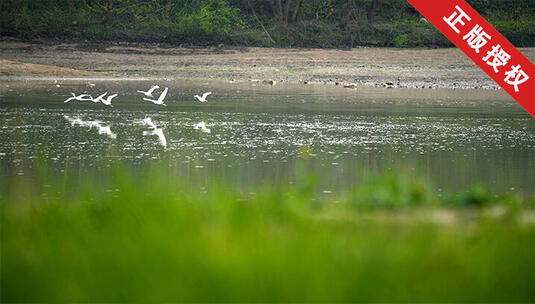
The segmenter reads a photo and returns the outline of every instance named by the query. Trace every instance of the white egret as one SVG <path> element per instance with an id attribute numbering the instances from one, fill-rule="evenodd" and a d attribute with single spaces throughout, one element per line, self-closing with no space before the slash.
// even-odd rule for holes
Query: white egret
<path id="1" fill-rule="evenodd" d="M 152 92 L 160 87 L 157 85 L 152 86 L 148 91 L 145 91 L 137 90 L 138 93 L 142 93 L 143 94 L 147 97 L 154 97 L 152 93 L 154 93 Z"/>
<path id="2" fill-rule="evenodd" d="M 160 105 L 166 106 L 167 105 L 163 102 L 167 94 L 168 90 L 167 86 L 162 93 L 160 95 L 157 100 L 147 98 L 143 98 L 143 100 L 148 101 L 149 101 L 155 104 Z"/>
<path id="3" fill-rule="evenodd" d="M 205 92 L 202 96 L 196 95 L 194 95 L 194 98 L 196 98 L 201 102 L 206 102 L 207 100 L 206 101 L 207 96 L 211 95 L 212 94 L 211 90 L 210 92 Z"/>
<path id="4" fill-rule="evenodd" d="M 93 99 L 91 95 L 86 94 L 82 94 L 78 96 L 74 95 L 76 94 L 71 92 L 72 96 L 65 100 L 64 103 L 66 103 L 72 100 L 85 101 L 93 101 Z"/>
<path id="5" fill-rule="evenodd" d="M 101 102 L 105 105 L 114 107 L 113 106 L 111 103 L 112 99 L 116 97 L 117 95 L 118 97 L 118 94 L 114 94 L 109 96 L 105 99 L 103 98 L 101 98 Z"/>
<path id="6" fill-rule="evenodd" d="M 95 103 L 102 102 L 104 96 L 107 95 L 108 92 L 106 92 L 102 94 L 96 98 L 95 98 L 91 100 Z"/>

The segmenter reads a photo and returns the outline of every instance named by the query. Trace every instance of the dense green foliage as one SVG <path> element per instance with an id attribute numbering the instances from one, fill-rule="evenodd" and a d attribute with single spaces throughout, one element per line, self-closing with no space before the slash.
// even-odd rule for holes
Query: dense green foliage
<path id="1" fill-rule="evenodd" d="M 535 226 L 522 219 L 533 212 L 533 204 L 513 198 L 496 198 L 477 188 L 464 194 L 446 199 L 435 195 L 418 179 L 387 174 L 366 180 L 357 190 L 334 197 L 315 194 L 315 179 L 308 177 L 293 186 L 259 189 L 253 194 L 243 194 L 222 185 L 204 193 L 184 187 L 161 166 L 132 171 L 124 168 L 105 169 L 107 178 L 98 178 L 86 173 L 82 179 L 72 169 L 55 177 L 36 162 L 33 175 L 5 177 L 0 185 L 1 261 L 1 302 L 122 302 L 126 301 L 159 302 L 309 301 L 338 302 L 533 302 L 535 293 L 534 252 Z"/>
<path id="2" fill-rule="evenodd" d="M 37 38 L 87 40 L 114 40 L 152 42 L 163 42 L 188 45 L 216 45 L 221 43 L 235 45 L 293 47 L 351 47 L 363 45 L 407 47 L 424 46 L 450 46 L 449 42 L 413 8 L 404 0 L 195 0 L 94 0 L 0 0 L 0 33 L 4 35 L 33 39 Z M 535 46 L 535 0 L 470 0 L 469 2 L 516 46 Z"/>

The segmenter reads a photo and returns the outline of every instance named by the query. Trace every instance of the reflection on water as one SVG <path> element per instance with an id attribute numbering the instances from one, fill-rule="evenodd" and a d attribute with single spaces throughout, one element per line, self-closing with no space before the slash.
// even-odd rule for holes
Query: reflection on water
<path id="1" fill-rule="evenodd" d="M 102 135 L 102 134 L 106 135 L 111 138 L 114 139 L 116 138 L 116 134 L 112 132 L 110 126 L 106 126 L 102 125 L 99 121 L 95 120 L 91 121 L 85 121 L 79 118 L 69 117 L 71 116 L 65 115 L 64 114 L 64 118 L 71 123 L 72 127 L 77 125 L 85 127 L 87 127 L 90 129 L 95 128 L 98 130 L 98 134 Z"/>
<path id="2" fill-rule="evenodd" d="M 160 143 L 164 148 L 167 148 L 167 140 L 163 132 L 163 129 L 158 127 L 153 123 L 151 117 L 141 120 L 140 123 L 148 127 L 152 130 L 148 131 L 143 131 L 143 135 L 145 136 L 150 135 L 155 135 L 157 136 Z"/>
<path id="3" fill-rule="evenodd" d="M 141 102 L 135 88 L 148 87 L 145 83 L 112 84 L 103 83 L 96 86 L 120 92 L 112 109 L 82 103 L 64 106 L 62 92 L 50 92 L 43 97 L 43 88 L 37 88 L 31 93 L 15 90 L 0 97 L 0 158 L 3 175 L 13 171 L 24 174 L 27 159 L 40 155 L 48 158 L 59 172 L 68 168 L 76 168 L 83 174 L 84 170 L 120 158 L 140 165 L 158 159 L 168 161 L 169 169 L 187 183 L 204 190 L 212 184 L 221 181 L 245 189 L 266 183 L 275 184 L 295 183 L 302 171 L 320 176 L 322 192 L 328 194 L 356 184 L 363 173 L 391 168 L 409 172 L 418 172 L 433 181 L 438 189 L 453 190 L 481 182 L 497 192 L 516 191 L 532 193 L 535 180 L 535 121 L 499 92 L 476 92 L 465 96 L 466 103 L 447 97 L 449 91 L 435 92 L 421 91 L 445 102 L 418 96 L 412 91 L 389 90 L 391 95 L 384 95 L 386 91 L 365 89 L 358 93 L 342 89 L 319 89 L 315 87 L 293 87 L 259 88 L 234 86 L 179 83 L 165 85 L 170 87 L 165 108 Z M 215 91 L 210 101 L 202 104 L 195 101 L 191 93 L 209 88 Z M 66 91 L 77 87 L 79 92 L 92 89 L 81 84 L 72 84 Z M 453 96 L 462 93 L 451 91 Z"/>
<path id="4" fill-rule="evenodd" d="M 206 125 L 204 121 L 200 122 L 194 125 L 194 129 L 199 130 L 205 133 L 211 133 L 211 131 L 210 129 L 206 127 Z"/>

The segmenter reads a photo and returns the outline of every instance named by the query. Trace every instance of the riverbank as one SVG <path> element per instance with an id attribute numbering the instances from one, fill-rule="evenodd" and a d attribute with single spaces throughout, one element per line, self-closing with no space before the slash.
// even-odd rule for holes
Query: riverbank
<path id="1" fill-rule="evenodd" d="M 349 50 L 331 49 L 229 48 L 223 47 L 201 48 L 187 48 L 175 47 L 159 44 L 143 44 L 121 43 L 113 44 L 81 43 L 49 45 L 12 41 L 0 41 L 0 59 L 3 59 L 0 69 L 0 74 L 4 80 L 14 76 L 19 78 L 76 77 L 83 76 L 92 77 L 165 79 L 214 79 L 241 82 L 269 79 L 290 83 L 344 85 L 351 84 L 383 87 L 426 88 L 498 89 L 497 85 L 456 48 L 434 49 L 358 48 Z M 531 60 L 535 61 L 535 48 L 524 48 L 520 51 Z M 33 69 L 22 69 L 21 65 L 30 65 Z"/>

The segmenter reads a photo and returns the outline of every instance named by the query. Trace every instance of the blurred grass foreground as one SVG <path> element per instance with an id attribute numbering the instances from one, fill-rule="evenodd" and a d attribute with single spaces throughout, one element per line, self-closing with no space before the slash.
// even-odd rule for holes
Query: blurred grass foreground
<path id="1" fill-rule="evenodd" d="M 355 189 L 338 195 L 322 195 L 315 192 L 313 179 L 287 187 L 267 187 L 245 194 L 222 185 L 204 192 L 181 186 L 162 169 L 150 168 L 134 174 L 128 168 L 110 168 L 106 179 L 88 175 L 73 187 L 66 172 L 61 178 L 36 169 L 33 177 L 6 177 L 0 184 L 1 253 L 1 302 L 122 302 L 126 301 L 175 302 L 303 302 L 533 302 L 535 298 L 535 232 L 533 201 L 511 197 L 494 197 L 478 187 L 456 196 L 438 196 L 417 180 L 388 173 L 370 178 Z"/>

